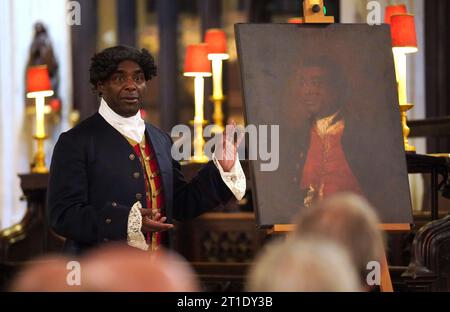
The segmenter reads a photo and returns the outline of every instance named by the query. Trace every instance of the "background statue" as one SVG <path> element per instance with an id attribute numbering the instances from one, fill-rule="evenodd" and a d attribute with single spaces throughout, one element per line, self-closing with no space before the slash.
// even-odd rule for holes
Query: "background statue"
<path id="1" fill-rule="evenodd" d="M 59 67 L 49 35 L 45 26 L 42 22 L 36 22 L 34 26 L 34 35 L 30 46 L 28 59 L 25 71 L 25 87 L 27 84 L 27 78 L 26 73 L 31 66 L 46 65 L 48 69 L 52 88 L 54 95 L 50 97 L 45 97 L 45 122 L 47 135 L 51 137 L 56 125 L 60 124 L 61 116 L 61 102 L 58 91 L 59 87 L 59 75 L 58 71 Z M 25 118 L 22 136 L 22 140 L 27 143 L 28 157 L 32 161 L 35 148 L 35 143 L 32 135 L 34 131 L 35 117 L 35 103 L 34 99 L 26 99 L 26 89 L 24 96 L 25 100 Z"/>
<path id="2" fill-rule="evenodd" d="M 31 44 L 29 54 L 29 58 L 27 64 L 27 70 L 30 66 L 43 65 L 47 65 L 49 72 L 50 77 L 53 90 L 55 93 L 54 97 L 58 97 L 59 76 L 58 73 L 58 64 L 55 56 L 53 50 L 52 44 L 49 37 L 47 30 L 43 23 L 37 22 L 34 27 L 35 32 L 33 40 Z"/>

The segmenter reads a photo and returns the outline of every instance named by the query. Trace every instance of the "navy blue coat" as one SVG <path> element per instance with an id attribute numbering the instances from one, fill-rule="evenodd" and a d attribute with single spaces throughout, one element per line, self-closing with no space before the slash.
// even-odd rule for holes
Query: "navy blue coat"
<path id="1" fill-rule="evenodd" d="M 138 157 L 129 143 L 119 132 L 106 122 L 100 114 L 96 113 L 72 129 L 61 135 L 55 147 L 50 168 L 47 209 L 49 224 L 56 233 L 66 238 L 65 251 L 74 254 L 78 254 L 92 247 L 107 241 L 126 240 L 128 216 L 131 206 L 141 197 L 142 206 L 146 207 L 145 192 L 144 173 Z M 172 140 L 169 135 L 150 124 L 146 124 L 146 135 L 155 153 L 162 179 L 164 195 L 164 211 L 170 224 L 174 218 L 180 221 L 198 216 L 202 213 L 228 201 L 233 195 L 221 178 L 218 170 L 212 162 L 207 163 L 188 184 L 185 180 L 178 162 L 171 157 Z"/>

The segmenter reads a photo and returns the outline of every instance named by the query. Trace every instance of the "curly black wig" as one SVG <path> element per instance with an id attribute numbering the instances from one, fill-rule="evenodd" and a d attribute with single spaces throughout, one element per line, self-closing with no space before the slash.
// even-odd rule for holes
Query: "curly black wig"
<path id="1" fill-rule="evenodd" d="M 116 71 L 119 64 L 123 61 L 128 60 L 136 62 L 141 68 L 147 81 L 156 76 L 157 70 L 153 56 L 145 49 L 139 50 L 135 48 L 126 46 L 117 46 L 108 48 L 96 54 L 92 57 L 90 69 L 90 82 L 93 86 L 95 90 L 98 82 L 103 82 L 109 79 L 112 74 Z"/>

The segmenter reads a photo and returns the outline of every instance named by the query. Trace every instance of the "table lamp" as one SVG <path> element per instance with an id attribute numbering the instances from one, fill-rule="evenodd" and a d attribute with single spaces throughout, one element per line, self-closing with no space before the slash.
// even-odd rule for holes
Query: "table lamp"
<path id="1" fill-rule="evenodd" d="M 36 118 L 36 124 L 34 137 L 37 141 L 37 150 L 33 160 L 31 172 L 36 173 L 47 173 L 48 171 L 45 162 L 44 142 L 47 137 L 45 130 L 45 97 L 52 96 L 54 93 L 51 86 L 47 65 L 31 66 L 27 71 L 27 98 L 35 98 Z"/>
<path id="2" fill-rule="evenodd" d="M 208 59 L 208 48 L 207 44 L 203 43 L 201 44 L 195 44 L 187 46 L 186 56 L 184 66 L 184 76 L 190 77 L 194 77 L 195 107 L 195 113 L 193 122 L 194 130 L 194 155 L 191 162 L 204 163 L 208 161 L 208 157 L 204 153 L 204 146 L 205 142 L 203 138 L 203 126 L 206 122 L 204 119 L 204 112 L 203 108 L 204 102 L 204 77 L 211 77 L 211 63 Z"/>
<path id="3" fill-rule="evenodd" d="M 398 94 L 401 116 L 402 123 L 404 144 L 406 152 L 415 152 L 416 148 L 408 143 L 408 137 L 410 130 L 407 124 L 407 111 L 411 109 L 414 105 L 407 102 L 406 77 L 406 54 L 414 53 L 418 51 L 417 44 L 414 20 L 414 15 L 405 13 L 395 14 L 391 16 L 391 31 L 396 77 L 398 89 Z"/>
<path id="4" fill-rule="evenodd" d="M 212 130 L 213 133 L 221 133 L 224 129 L 223 120 L 222 105 L 225 99 L 222 87 L 222 61 L 229 59 L 229 54 L 227 54 L 227 46 L 226 35 L 223 30 L 214 28 L 215 29 L 208 29 L 205 34 L 205 41 L 208 46 L 208 58 L 212 63 L 213 93 L 211 99 L 214 105 L 214 110 L 213 114 L 214 126 Z"/>

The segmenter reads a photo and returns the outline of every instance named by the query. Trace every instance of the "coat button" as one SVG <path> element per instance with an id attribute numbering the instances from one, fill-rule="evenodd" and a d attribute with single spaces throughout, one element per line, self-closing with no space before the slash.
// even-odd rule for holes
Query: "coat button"
<path id="1" fill-rule="evenodd" d="M 111 224 L 112 220 L 110 218 L 106 218 L 108 219 L 105 219 L 105 223 L 107 224 Z"/>
<path id="2" fill-rule="evenodd" d="M 142 194 L 141 193 L 137 193 L 136 195 L 136 199 L 139 200 L 143 199 L 142 198 Z"/>
<path id="3" fill-rule="evenodd" d="M 103 241 L 105 242 L 109 242 L 109 239 L 108 238 L 104 238 Z"/>
<path id="4" fill-rule="evenodd" d="M 134 154 L 130 154 L 129 157 L 130 160 L 134 160 L 135 159 L 135 155 Z"/>
<path id="5" fill-rule="evenodd" d="M 111 206 L 112 204 L 112 207 L 117 207 L 117 203 L 116 202 L 112 202 Z"/>
<path id="6" fill-rule="evenodd" d="M 140 177 L 140 173 L 139 172 L 135 172 L 134 174 L 133 172 L 133 176 L 136 180 L 137 179 Z"/>

